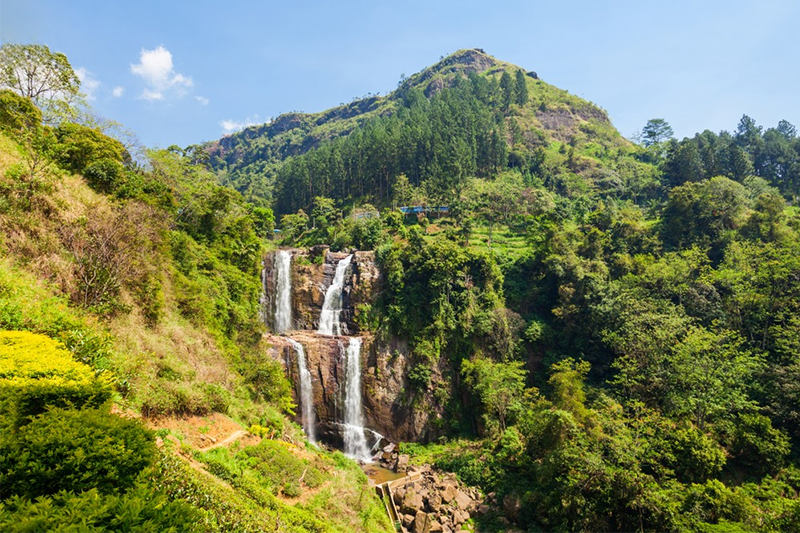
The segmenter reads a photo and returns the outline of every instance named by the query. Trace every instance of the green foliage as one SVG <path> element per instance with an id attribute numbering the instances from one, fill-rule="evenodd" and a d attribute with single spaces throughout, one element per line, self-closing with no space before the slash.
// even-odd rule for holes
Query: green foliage
<path id="1" fill-rule="evenodd" d="M 485 411 L 484 422 L 490 434 L 499 431 L 505 435 L 507 425 L 515 423 L 522 411 L 526 395 L 525 386 L 525 372 L 523 368 L 523 362 L 519 361 L 504 363 L 495 363 L 480 353 L 471 359 L 462 360 L 461 371 L 465 385 L 478 397 Z"/>
<path id="2" fill-rule="evenodd" d="M 0 92 L 0 128 L 14 132 L 36 127 L 40 124 L 42 119 L 41 112 L 33 103 L 30 99 L 19 95 L 11 90 L 3 89 Z"/>
<path id="3" fill-rule="evenodd" d="M 109 531 L 131 532 L 138 531 L 157 531 L 167 533 L 190 533 L 204 531 L 199 522 L 200 514 L 182 502 L 171 502 L 163 495 L 154 492 L 144 486 L 120 495 L 100 493 L 94 489 L 77 494 L 69 491 L 61 491 L 51 496 L 39 497 L 34 501 L 17 495 L 0 503 L 0 529 L 10 533 L 31 533 L 39 531 L 76 531 L 98 533 Z"/>
<path id="4" fill-rule="evenodd" d="M 106 409 L 63 409 L 53 408 L 34 418 L 18 430 L 12 438 L 4 440 L 0 457 L 2 496 L 21 495 L 30 498 L 54 494 L 62 490 L 81 491 L 95 489 L 101 493 L 123 492 L 133 486 L 140 472 L 152 462 L 155 451 L 152 435 L 138 421 L 128 420 L 108 413 Z"/>
<path id="5" fill-rule="evenodd" d="M 46 45 L 4 43 L 0 49 L 0 88 L 9 89 L 24 97 L 30 98 L 42 112 L 46 122 L 50 123 L 57 122 L 64 118 L 74 117 L 77 113 L 74 105 L 80 102 L 82 95 L 80 91 L 80 82 L 64 53 L 53 53 Z"/>
<path id="6" fill-rule="evenodd" d="M 55 130 L 57 142 L 54 148 L 56 158 L 63 167 L 75 173 L 82 173 L 94 165 L 101 164 L 94 169 L 93 174 L 97 174 L 103 169 L 113 168 L 113 162 L 120 166 L 116 172 L 121 172 L 121 164 L 128 155 L 124 147 L 120 142 L 105 135 L 96 129 L 73 123 L 63 123 Z M 105 189 L 100 186 L 110 187 L 111 183 L 99 182 L 95 183 L 89 176 L 90 185 L 99 187 L 101 191 L 106 192 L 111 189 Z"/>
<path id="7" fill-rule="evenodd" d="M 53 407 L 94 407 L 102 404 L 110 398 L 112 392 L 111 383 L 106 377 L 97 377 L 90 367 L 73 359 L 70 353 L 63 348 L 61 344 L 43 335 L 24 332 L 0 331 L 0 409 L 7 427 L 17 428 L 27 423 L 34 417 Z"/>

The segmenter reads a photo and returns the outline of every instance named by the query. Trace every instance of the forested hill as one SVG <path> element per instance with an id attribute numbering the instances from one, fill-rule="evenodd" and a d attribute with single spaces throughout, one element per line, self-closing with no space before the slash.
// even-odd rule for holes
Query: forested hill
<path id="1" fill-rule="evenodd" d="M 391 202 L 398 176 L 405 175 L 413 186 L 425 185 L 428 197 L 446 203 L 456 197 L 467 176 L 487 177 L 510 167 L 557 183 L 553 185 L 567 193 L 576 175 L 588 178 L 579 181 L 601 189 L 618 188 L 619 166 L 636 167 L 637 162 L 628 157 L 634 150 L 633 145 L 621 137 L 601 108 L 540 80 L 535 72 L 498 60 L 478 49 L 458 51 L 422 71 L 400 81 L 398 88 L 384 97 L 372 95 L 317 114 L 288 113 L 264 125 L 254 126 L 207 145 L 211 165 L 224 182 L 237 188 L 248 200 L 287 213 L 309 208 L 314 197 L 326 196 L 347 204 L 358 200 L 384 206 Z M 632 174 L 647 174 L 646 167 Z"/>

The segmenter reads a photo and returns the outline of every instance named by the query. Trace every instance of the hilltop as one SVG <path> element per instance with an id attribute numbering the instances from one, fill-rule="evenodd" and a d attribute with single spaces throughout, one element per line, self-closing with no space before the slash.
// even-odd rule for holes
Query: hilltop
<path id="1" fill-rule="evenodd" d="M 496 122 L 508 157 L 502 157 L 493 173 L 507 167 L 519 167 L 533 175 L 559 174 L 560 160 L 569 157 L 570 170 L 594 183 L 612 175 L 616 166 L 612 159 L 632 153 L 636 148 L 613 127 L 604 109 L 545 82 L 534 72 L 495 58 L 480 49 L 467 49 L 455 52 L 429 67 L 401 81 L 396 89 L 384 96 L 373 95 L 317 113 L 286 113 L 265 124 L 250 127 L 204 146 L 210 156 L 210 165 L 223 181 L 243 193 L 248 200 L 267 206 L 276 205 L 279 212 L 297 209 L 297 205 L 283 205 L 275 188 L 279 173 L 286 161 L 323 148 L 361 132 L 390 125 L 402 139 L 389 139 L 407 150 L 437 141 L 421 137 L 408 111 L 419 103 L 419 96 L 428 100 L 459 101 L 450 107 L 480 108 L 487 116 L 481 127 L 491 128 L 490 121 Z M 433 173 L 418 168 L 433 157 L 431 153 L 425 154 L 426 162 L 398 162 L 396 154 L 387 153 L 393 174 L 405 173 L 418 185 Z M 428 126 L 433 129 L 432 135 L 445 138 L 459 135 L 445 117 L 442 122 Z M 386 204 L 388 196 L 363 200 Z M 471 85 L 471 90 L 465 92 L 464 85 Z M 387 182 L 384 193 L 393 185 Z M 475 144 L 471 138 L 465 142 Z"/>

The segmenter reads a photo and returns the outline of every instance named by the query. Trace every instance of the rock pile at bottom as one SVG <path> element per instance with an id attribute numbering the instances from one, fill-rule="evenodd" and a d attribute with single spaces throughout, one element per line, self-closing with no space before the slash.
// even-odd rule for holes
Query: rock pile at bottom
<path id="1" fill-rule="evenodd" d="M 473 516 L 488 511 L 487 506 L 483 505 L 483 498 L 477 489 L 464 486 L 458 482 L 454 474 L 436 472 L 428 466 L 422 467 L 409 467 L 409 475 L 419 471 L 422 478 L 393 490 L 393 496 L 404 533 L 455 533 L 462 530 L 462 526 Z"/>

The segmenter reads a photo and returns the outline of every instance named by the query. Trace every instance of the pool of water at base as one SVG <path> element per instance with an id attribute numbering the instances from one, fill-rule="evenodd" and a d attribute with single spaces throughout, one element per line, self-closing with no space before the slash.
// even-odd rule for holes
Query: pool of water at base
<path id="1" fill-rule="evenodd" d="M 372 485 L 379 485 L 386 482 L 401 479 L 407 475 L 404 473 L 397 473 L 389 469 L 382 467 L 375 463 L 367 463 L 362 466 L 363 470 L 368 477 Z"/>

